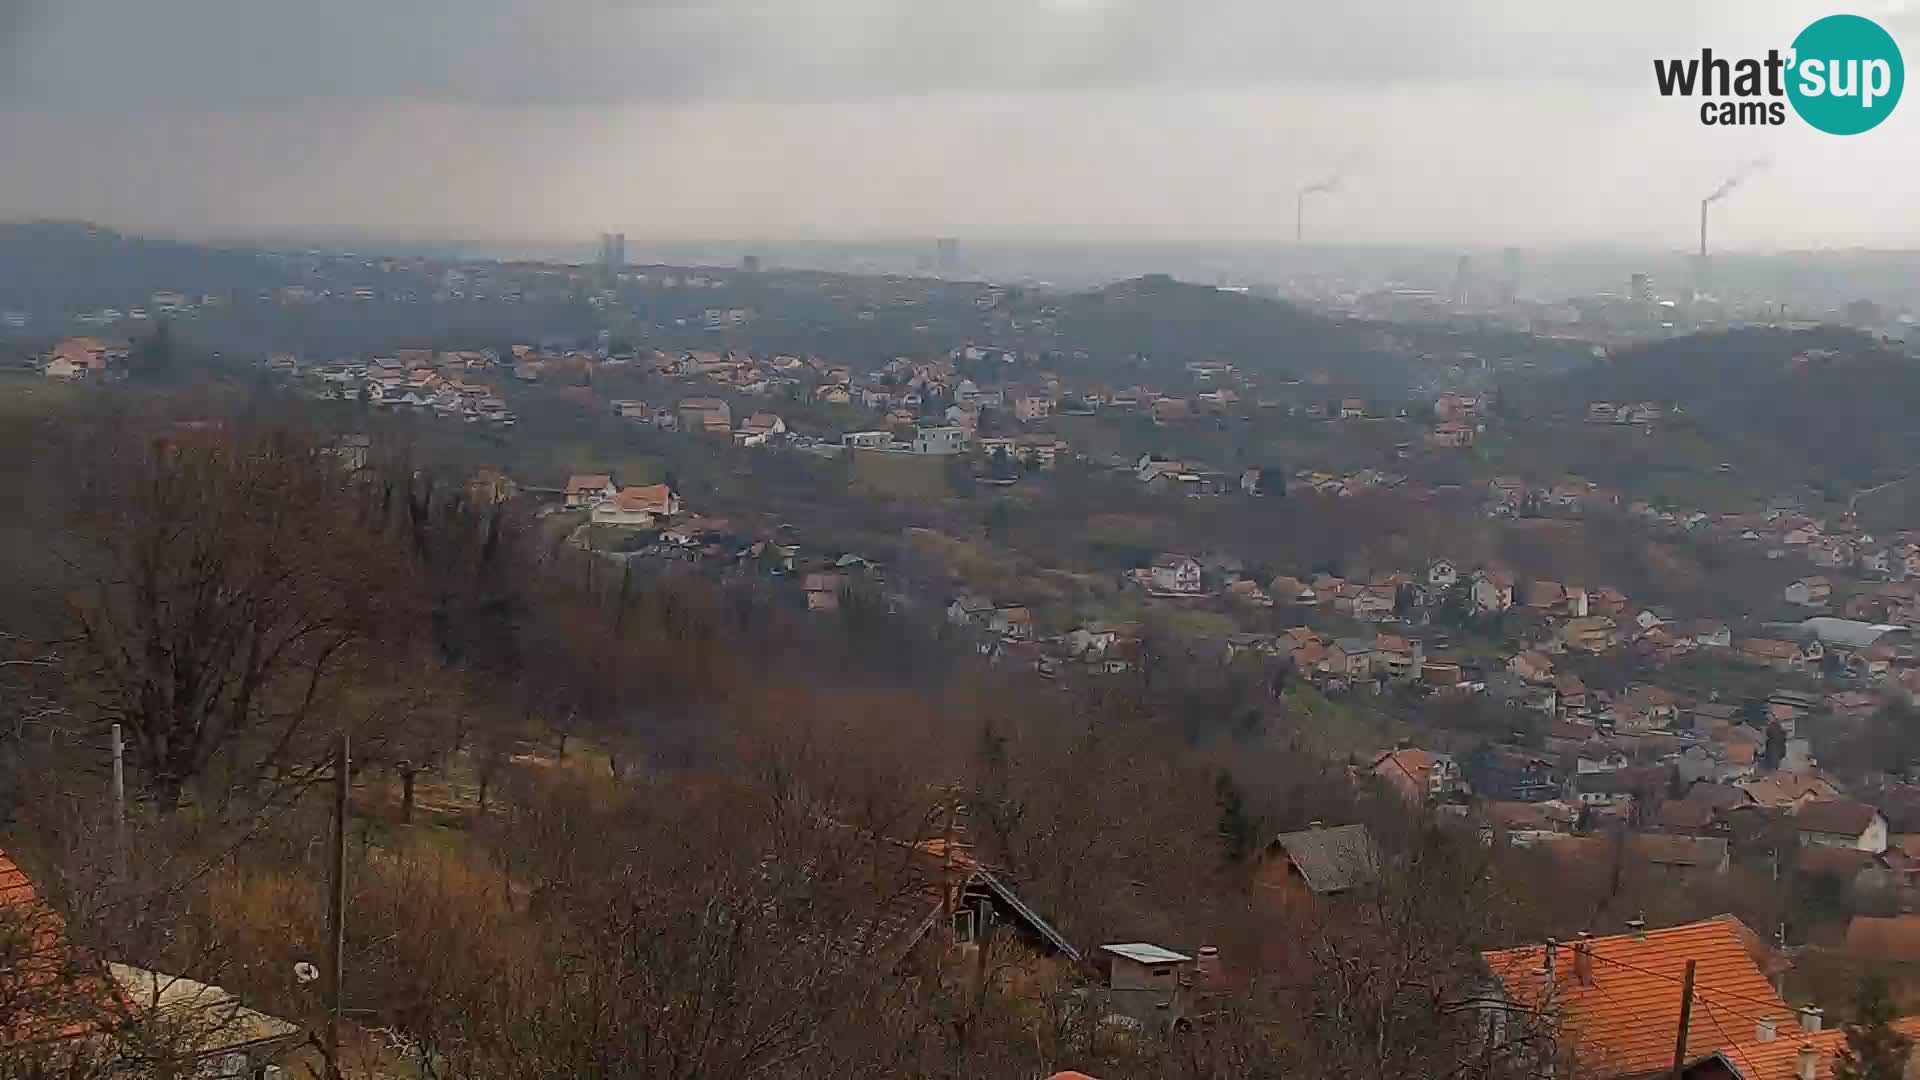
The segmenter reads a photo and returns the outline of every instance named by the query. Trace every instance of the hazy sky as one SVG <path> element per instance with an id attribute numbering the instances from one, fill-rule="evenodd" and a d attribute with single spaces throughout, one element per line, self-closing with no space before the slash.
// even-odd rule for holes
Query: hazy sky
<path id="1" fill-rule="evenodd" d="M 1291 237 L 1296 189 L 1351 161 L 1341 190 L 1314 200 L 1309 225 L 1318 239 L 1504 243 L 1605 242 L 1690 247 L 1699 198 L 1742 160 L 1770 154 L 1775 164 L 1720 206 L 1715 246 L 1920 245 L 1920 101 L 1906 102 L 1876 131 L 1845 139 L 1801 126 L 1718 129 L 1700 126 L 1694 102 L 1660 99 L 1651 84 L 1654 57 L 1783 50 L 1805 24 L 1840 7 L 1782 0 L 692 0 L 0 0 L 0 217 L 61 216 L 192 229 L 303 225 L 494 229 L 548 234 L 746 232 L 1075 232 L 1145 239 L 1280 240 Z M 1880 19 L 1911 52 L 1920 47 L 1920 5 L 1864 0 L 1851 9 Z"/>

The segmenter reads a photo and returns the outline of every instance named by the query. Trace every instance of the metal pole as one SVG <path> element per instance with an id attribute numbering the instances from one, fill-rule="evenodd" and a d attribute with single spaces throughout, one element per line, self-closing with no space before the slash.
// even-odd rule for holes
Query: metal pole
<path id="1" fill-rule="evenodd" d="M 114 811 L 114 864 L 116 877 L 124 881 L 127 871 L 126 805 L 124 775 L 124 750 L 121 725 L 117 723 L 111 726 L 112 784 Z"/>
<path id="2" fill-rule="evenodd" d="M 348 736 L 341 734 L 335 764 L 333 829 L 329 873 L 329 954 L 326 967 L 328 1016 L 326 1034 L 329 1077 L 333 1080 L 341 1080 L 343 1073 L 340 1063 L 340 1036 L 344 975 L 346 897 L 346 846 L 350 781 L 350 752 Z"/>
<path id="3" fill-rule="evenodd" d="M 1687 963 L 1683 984 L 1683 997 L 1675 1046 L 1672 1063 L 1672 1080 L 1680 1080 L 1685 1061 L 1687 1043 L 1689 1032 L 1697 961 L 1689 959 Z"/>

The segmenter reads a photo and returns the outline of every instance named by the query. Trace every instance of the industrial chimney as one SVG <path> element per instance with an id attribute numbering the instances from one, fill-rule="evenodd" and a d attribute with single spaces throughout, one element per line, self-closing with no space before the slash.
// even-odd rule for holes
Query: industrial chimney
<path id="1" fill-rule="evenodd" d="M 1708 252 L 1707 230 L 1708 226 L 1708 208 L 1711 200 L 1703 199 L 1700 204 L 1699 213 L 1699 256 L 1703 261 L 1706 257 Z"/>

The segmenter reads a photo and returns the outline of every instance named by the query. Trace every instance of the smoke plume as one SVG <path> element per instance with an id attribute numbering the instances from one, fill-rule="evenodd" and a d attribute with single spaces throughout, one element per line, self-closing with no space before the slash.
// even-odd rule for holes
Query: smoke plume
<path id="1" fill-rule="evenodd" d="M 1765 169 L 1772 163 L 1770 158 L 1758 158 L 1743 162 L 1715 189 L 1702 200 L 1703 204 L 1716 202 L 1724 198 L 1744 182 Z"/>

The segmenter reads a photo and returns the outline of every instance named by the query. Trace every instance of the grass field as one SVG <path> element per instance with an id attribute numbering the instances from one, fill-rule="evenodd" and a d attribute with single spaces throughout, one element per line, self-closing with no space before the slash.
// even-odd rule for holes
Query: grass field
<path id="1" fill-rule="evenodd" d="M 881 451 L 853 450 L 849 486 L 853 495 L 939 499 L 951 494 L 945 471 L 951 458 Z"/>

